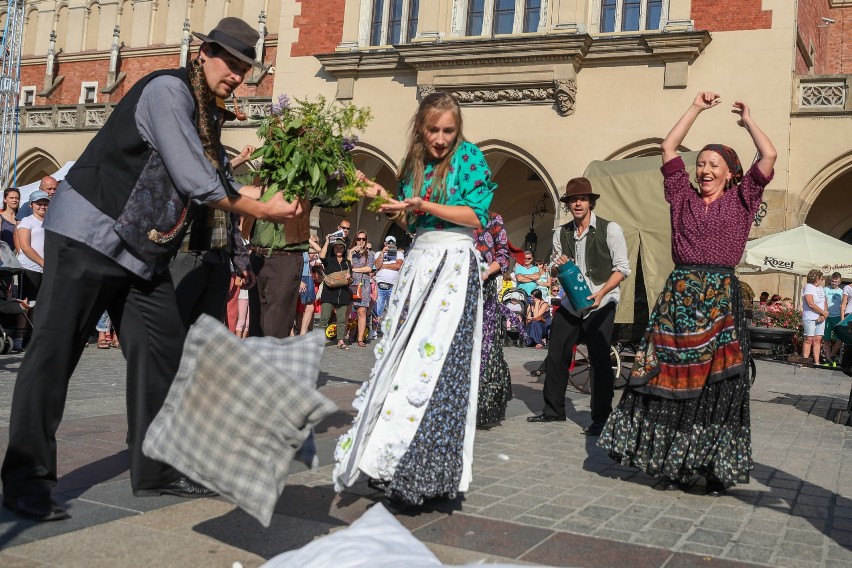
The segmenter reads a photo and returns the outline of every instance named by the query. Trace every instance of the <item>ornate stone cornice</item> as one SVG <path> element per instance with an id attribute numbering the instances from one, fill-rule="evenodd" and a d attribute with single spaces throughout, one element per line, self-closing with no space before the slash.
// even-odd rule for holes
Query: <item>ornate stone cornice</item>
<path id="1" fill-rule="evenodd" d="M 395 46 L 405 64 L 417 70 L 494 65 L 511 65 L 553 62 L 569 62 L 577 65 L 592 45 L 592 38 L 587 35 L 554 35 L 534 37 L 471 40 L 429 43 L 409 44 Z"/>
<path id="2" fill-rule="evenodd" d="M 644 64 L 656 62 L 681 61 L 691 62 L 701 54 L 712 39 L 709 32 L 704 30 L 673 33 L 604 37 L 597 37 L 582 63 L 583 68 L 617 63 Z"/>
<path id="3" fill-rule="evenodd" d="M 316 57 L 327 71 L 337 78 L 349 78 L 363 76 L 391 74 L 401 69 L 410 69 L 402 60 L 398 51 L 394 50 L 374 50 L 376 51 L 343 52 L 317 55 Z"/>
<path id="4" fill-rule="evenodd" d="M 490 39 L 461 40 L 405 44 L 388 49 L 330 53 L 316 56 L 326 71 L 338 79 L 338 99 L 352 99 L 356 79 L 363 76 L 389 76 L 407 72 L 415 75 L 422 96 L 424 90 L 439 88 L 454 93 L 463 104 L 535 104 L 547 102 L 553 104 L 560 115 L 567 116 L 573 113 L 576 96 L 576 73 L 584 67 L 611 65 L 663 63 L 665 67 L 664 87 L 685 88 L 688 71 L 688 64 L 697 58 L 712 40 L 708 31 L 684 31 L 680 32 L 593 37 L 586 34 L 561 34 Z"/>

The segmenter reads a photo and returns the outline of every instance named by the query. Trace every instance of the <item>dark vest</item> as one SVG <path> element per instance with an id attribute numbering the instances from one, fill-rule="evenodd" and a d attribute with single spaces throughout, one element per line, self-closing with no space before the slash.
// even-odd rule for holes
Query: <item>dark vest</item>
<path id="1" fill-rule="evenodd" d="M 112 219 L 118 219 L 151 156 L 153 149 L 142 137 L 136 126 L 135 115 L 137 104 L 147 83 L 157 77 L 165 75 L 175 76 L 185 81 L 190 91 L 188 73 L 185 68 L 153 72 L 136 82 L 113 110 L 105 124 L 92 140 L 67 174 L 67 179 L 77 192 Z"/>
<path id="2" fill-rule="evenodd" d="M 612 272 L 612 257 L 607 244 L 607 229 L 610 222 L 598 216 L 596 220 L 596 226 L 589 226 L 585 247 L 586 275 L 595 285 L 601 285 L 607 281 Z M 560 227 L 560 242 L 564 253 L 570 258 L 575 258 L 575 242 L 573 235 L 576 229 L 574 220 Z"/>

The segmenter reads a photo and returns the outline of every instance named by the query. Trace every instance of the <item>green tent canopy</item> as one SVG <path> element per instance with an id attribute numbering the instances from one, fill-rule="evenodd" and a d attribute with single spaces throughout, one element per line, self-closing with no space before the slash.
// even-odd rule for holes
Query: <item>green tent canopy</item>
<path id="1" fill-rule="evenodd" d="M 617 222 L 624 231 L 632 273 L 621 285 L 621 299 L 616 314 L 616 323 L 645 323 L 634 321 L 635 300 L 647 302 L 649 308 L 653 306 L 674 266 L 671 254 L 670 206 L 664 199 L 660 156 L 652 156 L 619 160 L 591 162 L 583 175 L 590 180 L 594 191 L 601 195 L 596 205 L 595 213 L 606 219 Z M 646 293 L 644 298 L 636 299 L 637 267 L 641 251 L 642 273 Z M 681 154 L 692 176 L 698 151 Z"/>

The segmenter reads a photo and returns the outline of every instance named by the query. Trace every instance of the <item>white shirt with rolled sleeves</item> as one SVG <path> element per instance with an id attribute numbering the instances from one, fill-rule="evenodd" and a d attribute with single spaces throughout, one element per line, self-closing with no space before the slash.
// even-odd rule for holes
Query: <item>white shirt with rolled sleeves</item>
<path id="1" fill-rule="evenodd" d="M 621 272 L 625 278 L 629 276 L 631 272 L 626 243 L 622 229 L 616 222 L 609 220 L 607 227 L 606 241 L 612 260 L 612 270 Z M 590 280 L 587 274 L 585 248 L 588 232 L 588 230 L 578 237 L 575 230 L 573 236 L 575 240 L 575 250 L 576 256 L 573 260 L 583 275 L 590 290 L 594 293 L 602 289 L 605 284 L 596 285 Z M 559 226 L 553 232 L 553 240 L 552 247 L 554 260 L 563 255 L 560 233 L 563 226 Z M 620 299 L 620 286 L 617 286 L 603 297 L 597 309 L 611 302 L 617 303 Z M 572 314 L 576 316 L 580 315 L 571 305 L 569 301 L 563 301 L 562 306 Z M 596 227 L 596 216 L 592 211 L 590 221 L 590 227 Z M 593 310 L 587 313 L 582 317 L 587 317 Z M 552 269 L 555 263 L 551 263 L 550 268 Z"/>

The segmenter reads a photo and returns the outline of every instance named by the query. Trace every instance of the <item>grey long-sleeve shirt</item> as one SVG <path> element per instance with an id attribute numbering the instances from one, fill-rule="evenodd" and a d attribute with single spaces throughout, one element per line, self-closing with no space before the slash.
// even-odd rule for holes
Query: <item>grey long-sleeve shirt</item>
<path id="1" fill-rule="evenodd" d="M 137 105 L 135 116 L 136 126 L 142 136 L 160 155 L 177 191 L 198 203 L 208 203 L 225 198 L 227 194 L 215 169 L 206 158 L 193 119 L 195 108 L 192 96 L 186 84 L 179 78 L 171 76 L 160 76 L 150 81 L 144 88 Z M 44 223 L 44 229 L 83 243 L 110 258 L 131 272 L 147 280 L 168 267 L 169 258 L 158 259 L 153 265 L 142 260 L 131 252 L 113 229 L 115 221 L 98 209 L 71 186 L 67 181 L 62 180 L 53 199 Z M 226 168 L 228 180 L 232 187 L 230 193 L 238 191 L 240 186 L 233 178 L 230 168 Z M 227 158 L 223 151 L 222 162 L 227 165 Z"/>

